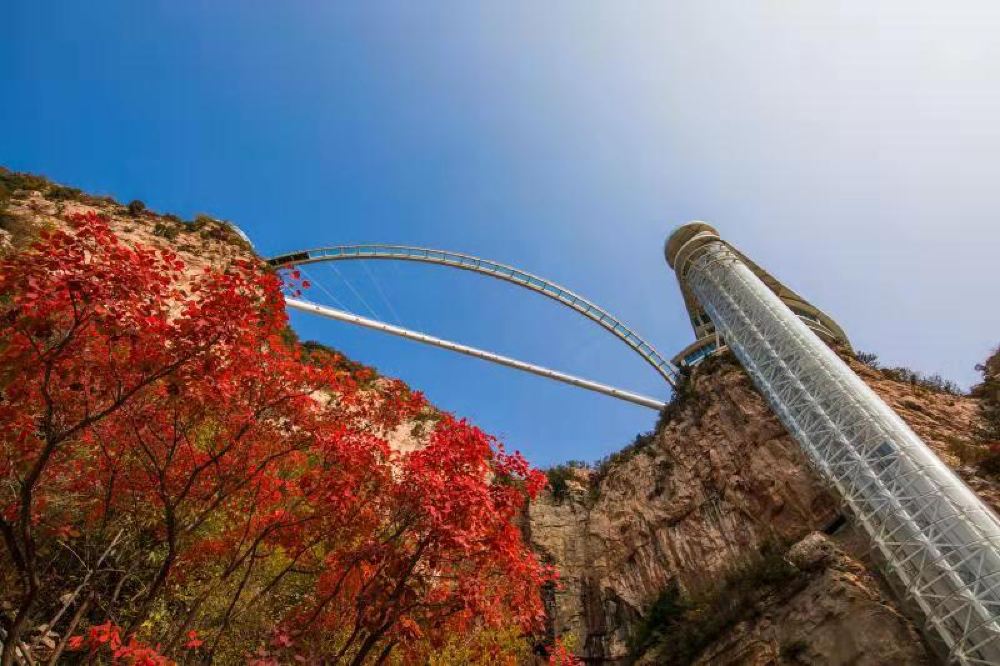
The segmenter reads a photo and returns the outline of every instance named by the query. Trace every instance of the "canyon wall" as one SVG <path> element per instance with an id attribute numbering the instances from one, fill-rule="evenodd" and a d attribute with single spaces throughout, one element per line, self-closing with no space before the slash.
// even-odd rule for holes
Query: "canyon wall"
<path id="1" fill-rule="evenodd" d="M 870 564 L 864 539 L 841 514 L 839 503 L 812 472 L 799 448 L 766 406 L 735 359 L 729 353 L 705 361 L 663 416 L 657 430 L 596 469 L 573 470 L 560 492 L 550 492 L 529 508 L 528 530 L 539 554 L 562 570 L 562 587 L 548 591 L 549 632 L 566 640 L 587 663 L 753 663 L 891 664 L 922 663 L 932 658 Z M 968 484 L 995 508 L 1000 504 L 1000 489 L 984 461 L 990 448 L 975 439 L 983 398 L 954 395 L 892 378 L 892 374 L 850 360 L 852 366 Z M 701 601 L 711 632 L 693 623 L 701 638 L 671 652 L 671 645 L 636 645 L 636 634 L 648 627 L 651 610 L 672 586 Z M 758 593 L 746 590 L 758 552 L 781 548 L 783 562 L 797 563 L 789 577 L 796 584 L 760 584 Z M 682 626 L 665 633 L 667 639 L 682 637 Z"/>

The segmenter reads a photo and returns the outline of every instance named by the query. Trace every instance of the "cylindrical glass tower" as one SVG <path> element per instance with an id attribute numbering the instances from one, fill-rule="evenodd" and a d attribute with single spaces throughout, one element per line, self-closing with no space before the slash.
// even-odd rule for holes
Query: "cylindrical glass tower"
<path id="1" fill-rule="evenodd" d="M 722 338 L 820 474 L 834 487 L 871 539 L 893 583 L 918 612 L 930 639 L 941 647 L 950 662 L 974 664 L 1000 664 L 1000 520 L 850 368 L 769 288 L 710 226 L 699 223 L 679 228 L 668 243 L 667 257 L 684 289 L 699 302 Z"/>

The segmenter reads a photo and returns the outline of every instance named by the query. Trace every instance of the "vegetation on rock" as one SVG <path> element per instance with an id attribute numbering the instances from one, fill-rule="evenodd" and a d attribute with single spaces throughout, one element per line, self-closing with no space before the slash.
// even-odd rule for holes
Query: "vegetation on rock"
<path id="1" fill-rule="evenodd" d="M 935 392 L 953 395 L 962 395 L 966 394 L 955 382 L 945 379 L 939 374 L 927 375 L 918 371 L 902 366 L 890 367 L 882 367 L 877 354 L 871 352 L 857 351 L 854 356 L 858 361 L 881 373 L 887 379 L 916 386 Z"/>
<path id="2" fill-rule="evenodd" d="M 571 460 L 564 463 L 545 469 L 549 489 L 555 501 L 559 503 L 567 499 L 570 495 L 572 481 L 579 481 L 583 476 L 582 484 L 589 485 L 589 474 L 590 466 L 586 461 Z"/>
<path id="3" fill-rule="evenodd" d="M 705 647 L 721 636 L 730 627 L 753 616 L 761 606 L 761 601 L 772 595 L 793 595 L 807 582 L 808 576 L 785 559 L 786 548 L 770 541 L 757 553 L 749 555 L 718 582 L 693 591 L 683 591 L 675 581 L 666 587 L 648 610 L 633 637 L 631 659 L 635 660 L 643 655 L 654 654 L 657 664 L 678 666 L 691 663 Z"/>
<path id="4" fill-rule="evenodd" d="M 999 346 L 985 363 L 976 366 L 976 369 L 982 373 L 983 381 L 973 388 L 972 394 L 981 399 L 980 408 L 981 423 L 977 431 L 977 435 L 982 441 L 991 443 L 1000 449 L 1000 348 Z"/>

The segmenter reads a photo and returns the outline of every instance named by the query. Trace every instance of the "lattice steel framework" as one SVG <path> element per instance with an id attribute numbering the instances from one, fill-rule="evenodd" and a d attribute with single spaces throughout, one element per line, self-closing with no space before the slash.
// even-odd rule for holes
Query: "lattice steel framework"
<path id="1" fill-rule="evenodd" d="M 327 247 L 280 255 L 269 260 L 270 265 L 277 267 L 344 260 L 400 260 L 443 265 L 482 274 L 521 286 L 550 298 L 574 310 L 603 327 L 621 340 L 646 361 L 674 388 L 677 383 L 677 369 L 649 343 L 641 338 L 629 327 L 605 310 L 579 295 L 553 282 L 511 266 L 466 254 L 441 250 L 401 245 L 367 244 Z"/>
<path id="2" fill-rule="evenodd" d="M 837 491 L 870 538 L 891 579 L 918 613 L 929 635 L 952 663 L 1000 664 L 1000 520 L 842 360 L 807 327 L 714 233 L 700 232 L 688 240 L 672 260 L 679 279 L 686 282 L 781 421 L 799 443 L 816 469 Z"/>

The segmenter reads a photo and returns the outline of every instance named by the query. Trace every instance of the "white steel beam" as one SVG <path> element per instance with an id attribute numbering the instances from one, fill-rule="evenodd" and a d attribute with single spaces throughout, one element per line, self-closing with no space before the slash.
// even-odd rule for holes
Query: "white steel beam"
<path id="1" fill-rule="evenodd" d="M 571 375 L 469 346 L 453 342 L 330 307 L 286 296 L 285 301 L 290 308 L 349 323 L 442 348 L 558 381 L 574 386 L 606 395 L 656 410 L 662 410 L 665 405 L 663 401 Z"/>

